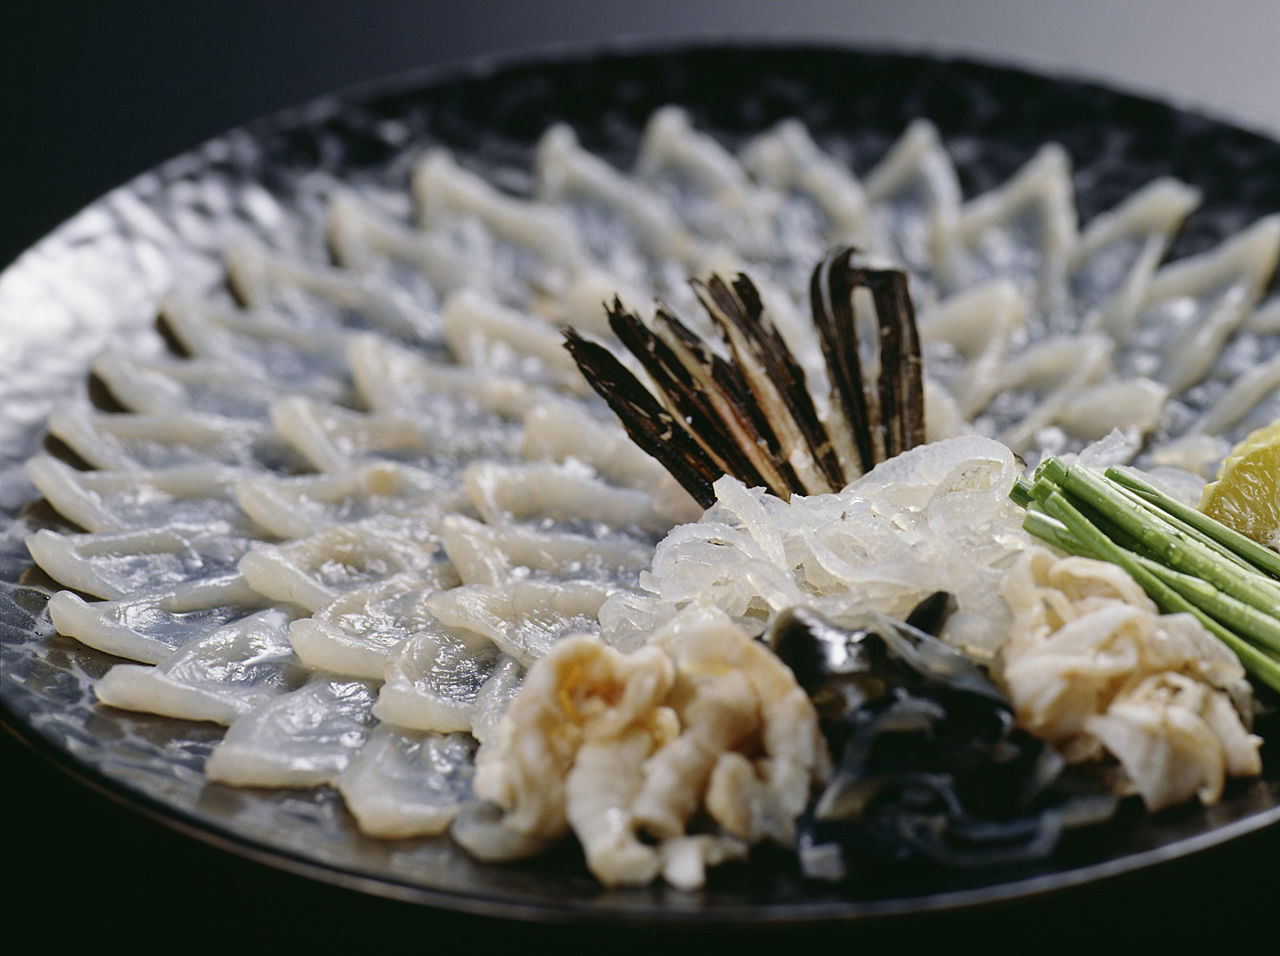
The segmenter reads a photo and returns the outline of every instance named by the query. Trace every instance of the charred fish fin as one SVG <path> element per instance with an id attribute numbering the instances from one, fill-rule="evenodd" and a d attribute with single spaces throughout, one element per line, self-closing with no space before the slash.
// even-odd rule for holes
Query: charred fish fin
<path id="1" fill-rule="evenodd" d="M 826 427 L 819 415 L 803 369 L 768 314 L 756 284 L 741 272 L 730 285 L 714 274 L 706 284 L 692 283 L 696 295 L 720 330 L 739 367 L 743 369 L 758 404 L 768 419 L 771 431 L 780 436 L 789 458 L 800 451 L 796 489 L 815 494 L 837 490 L 848 482 Z"/>
<path id="2" fill-rule="evenodd" d="M 723 338 L 727 357 L 693 331 L 671 310 L 660 303 L 651 326 L 615 298 L 605 309 L 611 329 L 653 383 L 650 391 L 605 347 L 566 330 L 566 345 L 591 386 L 608 402 L 637 444 L 658 461 L 705 507 L 714 501 L 713 482 L 725 473 L 786 500 L 791 495 L 834 492 L 881 461 L 924 441 L 923 395 L 920 345 L 904 272 L 858 267 L 852 247 L 833 251 L 814 269 L 810 282 L 812 315 L 832 386 L 831 405 L 824 420 L 801 365 L 769 315 L 758 286 L 741 272 L 730 283 L 717 275 L 691 282 L 692 290 Z M 880 370 L 874 387 L 864 380 L 856 326 L 855 295 L 860 288 L 872 295 L 879 331 Z"/>
<path id="3" fill-rule="evenodd" d="M 862 473 L 871 469 L 877 460 L 872 440 L 873 428 L 865 390 L 859 352 L 853 299 L 854 289 L 852 262 L 855 250 L 850 247 L 830 253 L 815 268 L 810 281 L 811 312 L 831 384 L 833 403 L 837 406 L 850 430 Z"/>
<path id="4" fill-rule="evenodd" d="M 736 369 L 713 352 L 665 307 L 659 307 L 654 329 L 643 328 L 643 332 L 656 340 L 656 347 L 669 357 L 669 365 L 658 383 L 658 387 L 693 437 L 720 466 L 722 474 L 733 474 L 754 485 L 774 489 L 782 486 L 782 478 L 771 465 L 772 460 L 761 449 L 749 394 Z"/>
<path id="5" fill-rule="evenodd" d="M 586 339 L 570 328 L 564 331 L 566 346 L 590 385 L 608 404 L 620 420 L 631 439 L 643 450 L 662 464 L 673 477 L 705 508 L 714 503 L 715 496 L 712 485 L 723 473 L 689 434 L 636 377 L 604 346 Z"/>
<path id="6" fill-rule="evenodd" d="M 836 398 L 849 423 L 864 470 L 924 442 L 925 431 L 922 358 L 918 331 L 905 273 L 894 269 L 871 269 L 855 264 L 856 250 L 850 247 L 833 251 L 815 269 L 811 279 L 811 306 Z M 876 313 L 879 367 L 875 384 L 866 382 L 859 353 L 855 296 L 858 288 L 869 291 Z"/>
<path id="7" fill-rule="evenodd" d="M 880 354 L 879 397 L 885 434 L 886 457 L 891 457 L 924 442 L 924 408 L 921 354 L 913 307 L 908 293 L 905 273 L 895 270 L 863 270 L 862 280 L 872 294 L 878 320 Z"/>

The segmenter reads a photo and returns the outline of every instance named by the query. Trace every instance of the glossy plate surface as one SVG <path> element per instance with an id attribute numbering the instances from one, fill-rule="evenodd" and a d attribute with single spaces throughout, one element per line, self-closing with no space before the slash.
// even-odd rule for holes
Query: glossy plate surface
<path id="1" fill-rule="evenodd" d="M 916 116 L 938 125 L 969 197 L 1005 180 L 1046 141 L 1060 142 L 1072 158 L 1079 214 L 1083 223 L 1156 177 L 1170 174 L 1203 190 L 1204 202 L 1185 225 L 1169 258 L 1200 252 L 1280 205 L 1280 144 L 1174 108 L 1092 86 L 964 62 L 812 47 L 716 46 L 583 54 L 401 78 L 306 105 L 222 136 L 105 196 L 31 250 L 0 278 L 0 456 L 0 715 L 12 728 L 79 775 L 191 834 L 270 864 L 369 892 L 461 910 L 531 918 L 726 922 L 848 919 L 886 913 L 931 910 L 1022 896 L 1150 865 L 1280 823 L 1280 771 L 1264 749 L 1264 777 L 1232 786 L 1222 803 L 1206 810 L 1192 805 L 1147 817 L 1131 807 L 1115 824 L 1070 841 L 1054 859 L 1042 865 L 974 874 L 921 871 L 894 873 L 851 894 L 804 884 L 785 853 L 759 852 L 751 864 L 714 872 L 706 892 L 691 895 L 660 889 L 603 892 L 570 849 L 522 865 L 497 867 L 474 863 L 446 840 L 378 841 L 360 836 L 335 793 L 238 790 L 205 782 L 200 768 L 222 729 L 96 707 L 90 686 L 116 661 L 53 633 L 44 606 L 54 584 L 32 568 L 22 538 L 35 527 L 57 524 L 19 468 L 44 439 L 44 421 L 56 402 L 84 388 L 87 363 L 104 346 L 149 333 L 159 296 L 172 287 L 194 292 L 222 282 L 220 253 L 232 240 L 251 235 L 275 245 L 321 247 L 321 206 L 310 185 L 318 174 L 403 190 L 410 161 L 427 144 L 444 144 L 481 169 L 529 168 L 535 139 L 554 121 L 572 123 L 584 146 L 622 166 L 630 163 L 646 118 L 658 107 L 673 102 L 688 108 L 696 124 L 732 145 L 786 116 L 804 120 L 819 142 L 864 171 Z"/>

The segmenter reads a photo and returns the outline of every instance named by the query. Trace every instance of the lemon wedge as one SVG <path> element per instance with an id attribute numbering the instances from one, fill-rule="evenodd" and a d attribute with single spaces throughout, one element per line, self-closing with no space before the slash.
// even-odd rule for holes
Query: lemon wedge
<path id="1" fill-rule="evenodd" d="M 1202 512 L 1258 542 L 1273 549 L 1280 550 L 1280 419 L 1251 433 L 1233 449 L 1224 462 L 1216 480 L 1205 486 L 1199 507 Z"/>

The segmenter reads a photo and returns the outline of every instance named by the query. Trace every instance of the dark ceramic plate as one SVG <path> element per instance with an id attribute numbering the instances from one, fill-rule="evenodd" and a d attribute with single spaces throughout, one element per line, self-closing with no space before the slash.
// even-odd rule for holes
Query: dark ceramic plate
<path id="1" fill-rule="evenodd" d="M 221 281 L 219 254 L 230 239 L 249 234 L 280 241 L 316 242 L 320 226 L 305 185 L 315 172 L 403 189 L 409 160 L 423 144 L 443 143 L 481 168 L 528 168 L 534 140 L 554 120 L 572 123 L 587 148 L 627 165 L 649 112 L 669 102 L 687 106 L 697 123 L 731 144 L 781 118 L 800 117 L 821 142 L 863 171 L 915 116 L 937 124 L 957 164 L 966 196 L 1000 183 L 1047 141 L 1059 141 L 1071 156 L 1082 222 L 1158 176 L 1170 174 L 1203 189 L 1204 203 L 1182 230 L 1172 257 L 1198 252 L 1280 205 L 1280 144 L 1169 106 L 1093 86 L 965 62 L 815 47 L 723 45 L 565 56 L 405 77 L 308 104 L 227 134 L 138 178 L 98 201 L 20 258 L 0 279 L 0 506 L 5 510 L 0 545 L 0 715 L 10 728 L 79 777 L 183 831 L 267 864 L 364 891 L 458 910 L 543 919 L 728 922 L 841 920 L 890 913 L 929 911 L 1012 898 L 1079 884 L 1179 857 L 1280 823 L 1280 770 L 1266 752 L 1264 777 L 1232 786 L 1223 802 L 1207 810 L 1193 805 L 1148 816 L 1129 806 L 1111 826 L 1077 835 L 1045 864 L 987 872 L 899 871 L 842 891 L 804 884 L 786 853 L 759 852 L 750 864 L 715 871 L 705 892 L 689 895 L 656 888 L 605 892 L 589 877 L 572 849 L 517 866 L 479 866 L 443 839 L 388 842 L 360 837 L 334 792 L 250 792 L 206 783 L 200 770 L 221 729 L 95 707 L 90 686 L 114 661 L 53 633 L 44 607 L 53 584 L 32 568 L 21 537 L 51 518 L 20 471 L 21 462 L 41 446 L 48 410 L 62 398 L 84 388 L 87 363 L 101 347 L 148 333 L 159 294 L 171 286 L 201 290 Z"/>

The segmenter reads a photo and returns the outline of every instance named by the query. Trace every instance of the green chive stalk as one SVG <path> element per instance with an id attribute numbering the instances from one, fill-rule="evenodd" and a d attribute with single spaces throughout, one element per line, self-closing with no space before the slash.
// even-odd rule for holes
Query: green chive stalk
<path id="1" fill-rule="evenodd" d="M 1079 465 L 1068 468 L 1057 459 L 1049 459 L 1042 467 L 1042 475 L 1072 497 L 1083 501 L 1153 552 L 1163 564 L 1203 579 L 1268 613 L 1280 615 L 1280 587 L 1264 575 L 1242 573 L 1238 565 L 1226 561 L 1194 536 L 1166 521 L 1153 520 L 1149 512 L 1132 501 L 1100 472 Z"/>
<path id="2" fill-rule="evenodd" d="M 1105 476 L 1145 500 L 1152 506 L 1181 520 L 1259 569 L 1280 579 L 1280 554 L 1262 545 L 1194 508 L 1165 494 L 1144 480 L 1133 468 L 1111 467 L 1106 470 Z"/>

